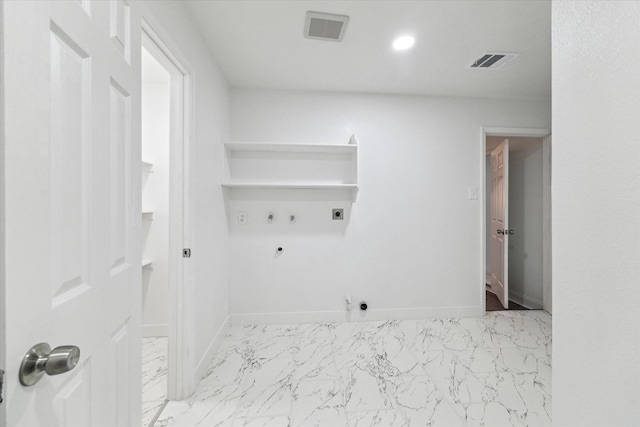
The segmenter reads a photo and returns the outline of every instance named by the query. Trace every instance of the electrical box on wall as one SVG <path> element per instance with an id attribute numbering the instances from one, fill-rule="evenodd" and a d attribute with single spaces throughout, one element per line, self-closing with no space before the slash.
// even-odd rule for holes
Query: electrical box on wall
<path id="1" fill-rule="evenodd" d="M 335 220 L 343 220 L 344 218 L 344 213 L 342 208 L 338 208 L 336 209 L 332 209 L 332 219 Z"/>

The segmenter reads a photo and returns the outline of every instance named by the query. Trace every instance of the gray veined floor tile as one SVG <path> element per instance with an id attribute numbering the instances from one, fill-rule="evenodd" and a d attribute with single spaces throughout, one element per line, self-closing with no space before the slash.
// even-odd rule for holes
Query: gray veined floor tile
<path id="1" fill-rule="evenodd" d="M 293 400 L 291 408 L 291 421 L 292 425 L 301 426 L 322 426 L 322 425 L 339 427 L 346 426 L 346 422 L 345 403 L 343 391 L 339 380 L 336 379 L 332 380 L 319 380 L 303 381 L 295 385 L 293 392 Z"/>
<path id="2" fill-rule="evenodd" d="M 551 317 L 546 313 L 531 311 L 491 312 L 482 318 L 312 324 L 302 325 L 264 325 L 232 327 L 216 353 L 196 393 L 185 402 L 169 402 L 156 426 L 310 426 L 329 427 L 352 426 L 371 427 L 442 426 L 551 426 Z"/>
<path id="3" fill-rule="evenodd" d="M 378 410 L 374 411 L 366 411 L 347 413 L 347 427 L 405 427 L 410 425 L 402 413 L 398 410 Z"/>
<path id="4" fill-rule="evenodd" d="M 167 396 L 167 365 L 168 339 L 165 337 L 151 337 L 142 339 L 142 426 L 147 427 L 165 401 Z"/>
<path id="5" fill-rule="evenodd" d="M 438 425 L 455 427 L 464 425 L 461 419 L 439 390 L 435 383 L 427 376 L 400 376 L 394 382 L 394 389 L 393 394 L 398 406 L 399 412 L 403 413 L 407 426 L 429 426 Z"/>
<path id="6" fill-rule="evenodd" d="M 272 417 L 242 418 L 238 418 L 233 421 L 232 427 L 291 427 L 291 421 L 288 416 L 274 416 Z"/>

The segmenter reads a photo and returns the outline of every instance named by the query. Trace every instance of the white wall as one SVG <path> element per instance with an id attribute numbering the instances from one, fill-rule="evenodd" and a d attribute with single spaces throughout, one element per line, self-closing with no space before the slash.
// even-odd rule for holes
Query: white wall
<path id="1" fill-rule="evenodd" d="M 169 155 L 170 143 L 169 139 L 170 111 L 170 76 L 154 58 L 143 49 L 142 58 L 142 160 L 153 164 L 153 173 L 142 173 L 142 211 L 153 210 L 153 217 L 142 215 L 142 259 L 152 259 L 152 264 L 142 270 L 143 336 L 167 336 L 169 319 L 169 299 L 168 295 L 169 285 L 169 258 Z"/>
<path id="2" fill-rule="evenodd" d="M 201 37 L 184 8 L 177 2 L 144 1 L 143 14 L 173 51 L 190 70 L 193 81 L 193 98 L 191 109 L 193 116 L 191 131 L 193 146 L 191 154 L 192 197 L 191 216 L 193 233 L 188 242 L 192 250 L 192 258 L 188 261 L 192 268 L 191 289 L 186 290 L 193 297 L 189 303 L 194 307 L 191 314 L 194 327 L 194 347 L 187 350 L 194 356 L 194 375 L 198 376 L 198 369 L 207 364 L 212 345 L 223 329 L 229 313 L 229 290 L 228 274 L 229 268 L 228 233 L 223 196 L 221 188 L 221 143 L 228 138 L 229 109 L 227 85 Z"/>
<path id="3" fill-rule="evenodd" d="M 553 95 L 553 297 L 554 301 L 553 412 L 554 426 L 637 426 L 640 419 L 640 95 L 640 2 L 558 2 L 552 5 Z"/>
<path id="4" fill-rule="evenodd" d="M 543 232 L 542 228 L 543 220 L 542 139 L 526 139 L 509 152 L 509 228 L 514 230 L 515 234 L 509 236 L 509 299 L 531 309 L 542 309 L 543 300 L 542 296 L 543 286 Z"/>
<path id="5" fill-rule="evenodd" d="M 283 321 L 344 319 L 344 295 L 350 293 L 355 301 L 368 300 L 370 308 L 367 318 L 482 314 L 481 199 L 468 201 L 468 187 L 481 189 L 483 156 L 480 130 L 481 126 L 550 127 L 549 103 L 422 97 L 268 91 L 233 89 L 231 132 L 234 140 L 261 141 L 346 143 L 354 131 L 360 140 L 360 190 L 356 203 L 328 200 L 325 193 L 300 192 L 291 197 L 257 192 L 229 202 L 232 271 L 231 284 L 231 307 L 237 321 Z M 269 210 L 281 218 L 294 211 L 299 219 L 293 226 L 284 221 L 268 224 L 264 221 Z M 339 223 L 330 221 L 332 207 L 346 207 L 346 221 Z M 238 210 L 249 213 L 249 224 L 239 226 L 236 219 Z M 273 256 L 277 245 L 286 248 L 282 257 Z M 361 319 L 357 311 L 352 318 Z"/>
<path id="6" fill-rule="evenodd" d="M 490 284 L 489 278 L 491 269 L 491 241 L 490 237 L 491 223 L 491 205 L 490 201 L 491 169 L 491 156 L 490 154 L 486 156 L 485 173 L 485 180 L 487 191 L 485 191 L 486 206 L 485 217 L 486 242 L 485 249 L 487 280 L 487 284 Z"/>
<path id="7" fill-rule="evenodd" d="M 5 166 L 4 118 L 5 114 L 4 83 L 4 67 L 0 67 L 0 85 L 3 89 L 0 93 L 0 252 L 4 255 L 0 255 L 0 332 L 0 346 L 3 350 L 0 353 L 0 369 L 6 369 L 5 354 L 6 344 L 5 339 L 6 335 L 5 316 L 5 306 L 6 302 L 5 291 L 5 259 L 4 254 L 6 253 L 5 234 L 5 198 L 4 194 L 5 182 L 4 176 Z M 0 57 L 4 63 L 4 31 L 0 28 Z M 6 415 L 5 411 L 6 405 L 0 405 L 0 426 L 6 426 Z M 4 10 L 3 5 L 0 8 L 0 22 L 2 22 L 4 28 Z"/>

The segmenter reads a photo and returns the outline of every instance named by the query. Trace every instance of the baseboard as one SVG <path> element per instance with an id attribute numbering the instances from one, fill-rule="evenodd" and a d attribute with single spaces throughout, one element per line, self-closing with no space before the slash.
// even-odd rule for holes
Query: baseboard
<path id="1" fill-rule="evenodd" d="M 196 387 L 199 382 L 203 377 L 206 371 L 209 366 L 213 356 L 219 347 L 226 334 L 228 328 L 230 324 L 230 316 L 228 315 L 216 334 L 216 335 L 209 345 L 203 356 L 200 360 L 196 366 L 195 374 L 196 382 Z"/>
<path id="2" fill-rule="evenodd" d="M 168 324 L 151 324 L 147 325 L 142 325 L 142 337 L 167 337 L 169 332 Z"/>
<path id="3" fill-rule="evenodd" d="M 481 306 L 471 306 L 469 307 L 452 307 L 440 308 L 436 307 L 400 309 L 370 309 L 366 311 L 362 311 L 356 308 L 350 312 L 344 311 L 287 312 L 267 313 L 247 313 L 231 315 L 231 324 L 235 325 L 256 324 L 283 324 L 316 323 L 350 322 L 359 321 L 396 320 L 405 320 L 431 318 L 470 317 L 482 317 L 484 313 Z"/>
<path id="4" fill-rule="evenodd" d="M 533 310 L 539 310 L 543 309 L 543 305 L 542 301 L 529 297 L 519 292 L 509 289 L 509 300 L 514 302 L 526 308 Z"/>

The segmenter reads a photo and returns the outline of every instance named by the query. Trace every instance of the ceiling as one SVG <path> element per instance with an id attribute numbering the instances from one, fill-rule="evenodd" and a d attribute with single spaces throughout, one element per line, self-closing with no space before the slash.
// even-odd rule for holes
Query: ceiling
<path id="1" fill-rule="evenodd" d="M 184 1 L 229 83 L 235 87 L 298 90 L 314 90 L 491 98 L 548 100 L 551 96 L 551 1 L 483 1 L 366 1 L 362 0 L 320 1 L 223 1 Z M 350 16 L 343 41 L 329 42 L 303 38 L 306 11 L 317 11 Z M 497 70 L 468 69 L 469 64 L 486 52 L 514 52 L 522 55 Z M 391 44 L 396 36 L 412 33 L 416 40 L 414 48 L 407 51 L 393 51 Z"/>

